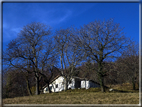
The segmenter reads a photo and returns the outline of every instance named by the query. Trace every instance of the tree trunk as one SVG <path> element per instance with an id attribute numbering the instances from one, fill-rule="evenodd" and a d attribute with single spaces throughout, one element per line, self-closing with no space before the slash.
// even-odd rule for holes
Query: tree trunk
<path id="1" fill-rule="evenodd" d="M 136 89 L 135 84 L 135 78 L 133 76 L 132 80 L 133 90 L 135 90 Z"/>
<path id="2" fill-rule="evenodd" d="M 51 90 L 49 86 L 49 83 L 47 83 L 47 88 L 48 86 L 49 93 L 51 93 Z"/>
<path id="3" fill-rule="evenodd" d="M 27 87 L 28 93 L 31 97 L 32 93 L 30 87 L 29 81 L 30 80 L 26 79 Z"/>
<path id="4" fill-rule="evenodd" d="M 39 77 L 36 77 L 36 95 L 39 95 Z"/>
<path id="5" fill-rule="evenodd" d="M 101 91 L 101 92 L 105 92 L 104 81 L 104 77 L 102 72 L 104 71 L 102 71 L 103 69 L 102 61 L 101 61 L 99 62 L 98 63 L 98 76 L 100 81 Z"/>
<path id="6" fill-rule="evenodd" d="M 104 77 L 102 76 L 100 76 L 100 80 L 101 92 L 105 92 L 104 81 Z"/>
<path id="7" fill-rule="evenodd" d="M 66 80 L 66 85 L 65 83 L 66 87 L 66 90 L 68 90 L 68 80 Z"/>
<path id="8" fill-rule="evenodd" d="M 66 77 L 65 78 L 65 84 L 64 82 L 65 90 L 64 90 L 65 92 L 68 88 L 67 89 L 68 85 L 68 81 Z"/>

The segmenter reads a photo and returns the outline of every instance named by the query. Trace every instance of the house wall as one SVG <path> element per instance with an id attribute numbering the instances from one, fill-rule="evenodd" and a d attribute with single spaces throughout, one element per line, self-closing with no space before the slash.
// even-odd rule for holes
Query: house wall
<path id="1" fill-rule="evenodd" d="M 91 81 L 87 80 L 81 80 L 72 78 L 70 83 L 68 83 L 68 89 L 73 89 L 77 88 L 74 86 L 79 86 L 76 84 L 78 80 L 79 81 L 80 81 L 81 84 L 80 85 L 79 84 L 80 88 L 90 89 L 88 88 L 95 87 L 99 87 L 101 86 Z M 51 89 L 52 92 L 56 92 L 63 91 L 65 88 L 65 80 L 63 76 L 60 76 L 60 77 L 56 79 L 56 80 L 52 82 L 53 83 L 49 85 L 49 87 L 53 87 Z M 48 87 L 44 88 L 44 93 L 48 93 L 48 88 L 46 88 Z M 58 85 L 58 87 L 55 86 Z"/>
<path id="2" fill-rule="evenodd" d="M 75 89 L 75 79 L 73 77 L 71 80 L 71 83 L 68 83 L 68 89 Z"/>
<path id="3" fill-rule="evenodd" d="M 53 87 L 51 89 L 52 92 L 56 92 L 63 91 L 65 88 L 65 81 L 63 76 L 60 76 L 60 77 L 56 79 L 56 80 L 52 82 L 53 83 L 49 85 L 49 87 Z M 75 87 L 74 88 L 75 82 L 75 80 L 73 79 L 71 79 L 71 83 L 69 84 L 68 82 L 68 89 L 74 89 Z M 46 93 L 48 93 L 48 87 L 45 87 L 43 92 Z M 57 89 L 56 86 L 56 85 L 58 85 Z"/>
<path id="4" fill-rule="evenodd" d="M 86 80 L 82 80 L 81 83 L 81 88 L 85 88 L 88 89 L 92 87 L 92 88 L 95 87 L 93 88 L 98 87 L 99 87 L 101 86 L 91 81 Z"/>
<path id="5" fill-rule="evenodd" d="M 90 88 L 90 86 L 89 81 L 85 80 L 82 80 L 81 83 L 81 88 L 86 88 L 86 89 Z"/>
<path id="6" fill-rule="evenodd" d="M 54 92 L 56 92 L 64 90 L 65 86 L 64 88 L 64 78 L 65 77 L 61 76 L 60 77 L 56 79 L 56 80 L 51 83 L 53 84 L 50 84 L 52 87 L 51 91 Z M 58 85 L 58 87 L 56 89 L 56 85 Z"/>
<path id="7" fill-rule="evenodd" d="M 47 86 L 45 89 L 44 87 L 43 93 L 49 93 Z"/>

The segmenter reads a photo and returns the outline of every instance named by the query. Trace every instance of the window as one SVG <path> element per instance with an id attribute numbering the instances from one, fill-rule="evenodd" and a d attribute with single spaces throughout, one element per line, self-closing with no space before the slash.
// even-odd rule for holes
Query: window
<path id="1" fill-rule="evenodd" d="M 49 90 L 52 90 L 52 86 L 48 87 L 51 89 Z"/>
<path id="2" fill-rule="evenodd" d="M 69 80 L 69 84 L 73 83 L 71 82 L 73 81 Z"/>
<path id="3" fill-rule="evenodd" d="M 56 84 L 56 88 L 58 88 L 58 84 Z"/>

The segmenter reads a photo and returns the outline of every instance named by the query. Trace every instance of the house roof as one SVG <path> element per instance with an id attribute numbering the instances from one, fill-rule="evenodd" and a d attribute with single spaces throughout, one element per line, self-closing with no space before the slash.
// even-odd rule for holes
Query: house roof
<path id="1" fill-rule="evenodd" d="M 50 84 L 62 75 L 57 75 L 56 77 L 52 79 L 49 83 Z M 47 87 L 47 83 L 46 85 L 41 88 L 43 88 Z"/>
<path id="2" fill-rule="evenodd" d="M 78 79 L 91 81 L 96 84 L 101 85 L 99 83 L 90 79 L 77 77 L 76 76 L 72 76 L 75 78 L 79 78 Z"/>
<path id="3" fill-rule="evenodd" d="M 51 80 L 50 84 L 54 81 L 62 75 L 58 75 L 53 79 Z"/>

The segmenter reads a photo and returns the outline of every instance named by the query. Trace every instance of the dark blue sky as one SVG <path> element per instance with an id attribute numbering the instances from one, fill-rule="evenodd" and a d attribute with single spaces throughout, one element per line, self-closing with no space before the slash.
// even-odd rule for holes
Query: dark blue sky
<path id="1" fill-rule="evenodd" d="M 19 33 L 21 28 L 26 25 L 32 22 L 41 22 L 47 24 L 52 27 L 53 31 L 54 30 L 61 28 L 66 28 L 72 26 L 79 27 L 95 20 L 106 20 L 112 18 L 114 18 L 114 22 L 119 23 L 121 27 L 125 27 L 123 31 L 125 32 L 127 37 L 130 37 L 137 42 L 139 42 L 139 3 L 3 3 L 3 49 L 5 50 L 6 46 L 11 40 L 16 38 L 17 37 L 17 33 Z"/>

